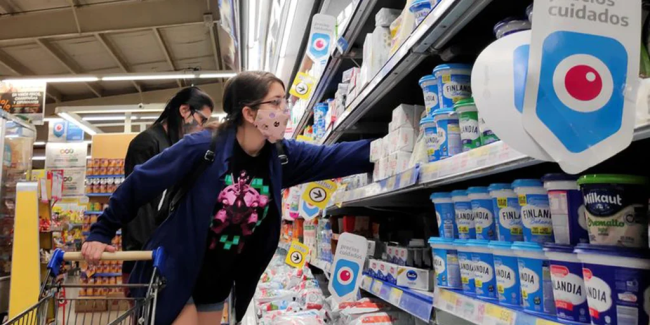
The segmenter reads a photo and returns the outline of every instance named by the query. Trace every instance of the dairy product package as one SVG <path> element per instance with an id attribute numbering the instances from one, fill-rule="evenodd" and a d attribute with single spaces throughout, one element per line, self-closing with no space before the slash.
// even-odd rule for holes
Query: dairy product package
<path id="1" fill-rule="evenodd" d="M 376 278 L 382 280 L 386 280 L 388 273 L 386 266 L 389 263 L 382 261 L 377 261 L 377 267 Z"/>
<path id="2" fill-rule="evenodd" d="M 433 284 L 431 280 L 430 270 L 416 268 L 412 267 L 402 266 L 397 266 L 397 286 L 405 287 L 417 290 L 430 291 L 433 289 Z"/>
<path id="3" fill-rule="evenodd" d="M 379 266 L 379 261 L 375 259 L 370 259 L 368 265 L 368 269 L 367 271 L 368 275 L 374 278 L 378 276 Z"/>
<path id="4" fill-rule="evenodd" d="M 375 182 L 379 180 L 384 179 L 383 170 L 384 170 L 384 166 L 381 165 L 386 162 L 385 161 L 384 159 L 380 159 L 376 162 L 375 163 L 373 169 L 373 173 L 372 177 Z"/>
<path id="5" fill-rule="evenodd" d="M 398 265 L 391 263 L 385 263 L 385 268 L 386 266 L 387 273 L 385 277 L 385 281 L 391 284 L 396 284 L 397 276 L 397 271 Z"/>
<path id="6" fill-rule="evenodd" d="M 383 151 L 383 138 L 379 138 L 371 142 L 370 147 L 370 154 L 369 158 L 371 162 L 377 162 L 378 160 L 384 156 Z"/>
<path id="7" fill-rule="evenodd" d="M 358 67 L 354 67 L 344 71 L 342 75 L 342 83 L 347 83 L 352 84 L 352 79 L 353 81 L 354 77 L 360 73 L 360 69 Z"/>
<path id="8" fill-rule="evenodd" d="M 367 243 L 368 247 L 367 248 L 367 256 L 370 257 L 374 257 L 376 254 L 376 246 L 377 248 L 376 242 L 372 240 L 368 240 Z"/>
<path id="9" fill-rule="evenodd" d="M 395 249 L 396 247 L 391 245 L 387 245 L 386 248 L 386 261 L 392 262 L 393 261 Z"/>
<path id="10" fill-rule="evenodd" d="M 414 261 L 413 251 L 405 247 L 396 247 L 395 250 L 395 256 L 393 260 L 394 263 L 401 266 L 413 265 Z"/>
<path id="11" fill-rule="evenodd" d="M 389 156 L 389 162 L 391 165 L 391 169 L 395 169 L 395 174 L 398 174 L 406 170 L 410 167 L 409 165 L 411 154 L 411 152 L 403 151 L 400 150 L 394 153 Z"/>
<path id="12" fill-rule="evenodd" d="M 391 131 L 400 127 L 405 126 L 410 127 L 414 129 L 418 129 L 421 115 L 424 110 L 424 106 L 414 105 L 401 104 L 395 108 L 392 113 L 392 121 L 394 129 L 391 129 Z"/>
<path id="13" fill-rule="evenodd" d="M 389 141 L 388 145 L 389 153 L 393 153 L 397 151 L 401 151 L 412 152 L 417 138 L 417 130 L 406 126 L 402 126 L 388 134 Z"/>
<path id="14" fill-rule="evenodd" d="M 385 27 L 377 26 L 371 35 L 370 50 L 371 54 L 369 68 L 367 77 L 369 82 L 383 66 L 389 58 L 390 45 L 391 39 L 389 27 Z M 366 62 L 364 56 L 364 65 Z"/>
<path id="15" fill-rule="evenodd" d="M 389 155 L 389 156 L 385 158 L 387 161 L 384 172 L 385 174 L 384 176 L 387 178 L 395 175 L 396 173 L 396 161 L 393 159 L 392 158 L 393 155 Z"/>
<path id="16" fill-rule="evenodd" d="M 393 21 L 398 18 L 401 12 L 401 11 L 397 9 L 385 8 L 381 8 L 377 13 L 375 16 L 375 26 L 388 27 L 390 26 Z"/>

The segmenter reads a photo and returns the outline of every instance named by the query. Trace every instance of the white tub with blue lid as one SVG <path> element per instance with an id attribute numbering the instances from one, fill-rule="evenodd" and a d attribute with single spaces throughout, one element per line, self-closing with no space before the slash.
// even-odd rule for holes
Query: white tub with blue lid
<path id="1" fill-rule="evenodd" d="M 497 296 L 500 303 L 505 305 L 519 307 L 521 306 L 521 294 L 519 282 L 518 260 L 511 250 L 512 242 L 498 241 L 491 241 L 488 246 L 492 251 L 494 263 L 494 267 L 497 284 Z"/>
<path id="2" fill-rule="evenodd" d="M 493 204 L 494 212 L 494 216 L 497 232 L 498 240 L 511 242 L 516 241 L 523 241 L 523 228 L 517 194 L 512 189 L 511 184 L 505 183 L 495 183 L 489 185 L 488 188 Z"/>
<path id="3" fill-rule="evenodd" d="M 471 253 L 466 246 L 468 240 L 462 239 L 456 239 L 454 242 L 457 252 L 458 259 L 461 277 L 462 291 L 467 294 L 475 295 L 474 270 L 472 258 Z"/>
<path id="4" fill-rule="evenodd" d="M 497 284 L 494 269 L 494 264 L 492 252 L 488 246 L 489 242 L 488 240 L 469 239 L 465 246 L 471 253 L 474 270 L 475 289 L 477 297 L 488 299 L 497 299 Z"/>
<path id="5" fill-rule="evenodd" d="M 526 20 L 522 20 L 515 18 L 510 17 L 503 20 L 499 22 L 494 26 L 493 30 L 496 37 L 498 40 L 504 36 L 522 31 L 529 30 L 531 29 L 531 25 L 530 21 Z"/>
<path id="6" fill-rule="evenodd" d="M 533 242 L 513 242 L 512 249 L 518 259 L 522 305 L 527 312 L 554 315 L 556 310 L 553 294 L 553 286 L 550 274 L 550 269 L 549 262 L 540 244 Z"/>
<path id="7" fill-rule="evenodd" d="M 471 201 L 472 209 L 476 231 L 476 239 L 493 240 L 497 238 L 494 214 L 493 201 L 490 195 L 487 187 L 471 187 L 466 190 Z"/>
<path id="8" fill-rule="evenodd" d="M 413 13 L 415 20 L 416 26 L 420 24 L 437 4 L 439 0 L 414 0 L 408 10 Z"/>
<path id="9" fill-rule="evenodd" d="M 425 146 L 427 154 L 427 161 L 432 162 L 440 160 L 440 155 L 439 146 L 437 138 L 437 129 L 436 124 L 433 117 L 426 116 L 420 120 L 420 129 L 422 133 L 425 142 Z"/>
<path id="10" fill-rule="evenodd" d="M 439 155 L 440 159 L 446 159 L 462 152 L 462 144 L 460 134 L 460 129 L 458 115 L 452 110 L 444 109 L 440 109 L 433 113 L 433 117 L 436 124 L 437 134 L 436 140 L 437 142 Z"/>
<path id="11" fill-rule="evenodd" d="M 473 213 L 470 199 L 469 199 L 467 191 L 463 190 L 455 190 L 451 192 L 452 200 L 454 203 L 455 216 L 459 239 L 476 239 L 476 233 Z"/>
<path id="12" fill-rule="evenodd" d="M 587 297 L 592 325 L 650 324 L 650 251 L 646 249 L 584 244 L 577 244 L 575 251 L 579 259 L 583 264 L 583 275 L 587 292 Z"/>
<path id="13" fill-rule="evenodd" d="M 512 186 L 515 192 L 518 196 L 523 227 L 524 241 L 529 242 L 545 243 L 554 241 L 552 221 L 548 197 L 547 192 L 540 180 L 536 179 L 518 179 L 513 182 Z"/>
<path id="14" fill-rule="evenodd" d="M 447 238 L 454 239 L 458 238 L 458 233 L 455 218 L 454 204 L 450 192 L 437 192 L 431 194 L 430 199 L 433 202 L 436 214 L 436 218 L 439 230 L 439 234 L 441 238 Z"/>
<path id="15" fill-rule="evenodd" d="M 438 90 L 440 106 L 441 109 L 449 109 L 453 110 L 454 104 L 459 100 L 471 97 L 471 75 L 472 65 L 466 64 L 457 64 L 451 63 L 436 66 L 433 70 L 433 74 L 436 78 L 438 83 Z"/>
<path id="16" fill-rule="evenodd" d="M 438 85 L 437 79 L 432 75 L 426 75 L 419 80 L 419 84 L 422 89 L 424 98 L 426 112 L 429 117 L 432 113 L 440 108 L 439 104 Z"/>
<path id="17" fill-rule="evenodd" d="M 590 324 L 589 310 L 587 300 L 587 291 L 583 280 L 582 263 L 574 252 L 574 246 L 551 243 L 544 244 L 544 252 L 549 261 L 552 283 L 553 281 L 553 293 L 556 309 L 556 314 L 559 320 L 569 322 L 572 324 Z"/>
<path id="18" fill-rule="evenodd" d="M 587 228 L 583 196 L 577 183 L 578 176 L 559 173 L 552 173 L 541 177 L 548 194 L 550 211 L 552 218 L 554 241 L 558 244 L 575 245 L 579 243 L 589 243 L 589 238 Z"/>
<path id="19" fill-rule="evenodd" d="M 458 264 L 458 260 L 456 248 L 454 245 L 454 239 L 431 237 L 429 239 L 429 243 L 432 249 L 433 257 L 433 261 L 436 280 L 436 284 L 438 287 L 454 289 L 461 289 L 461 284 L 460 269 Z"/>

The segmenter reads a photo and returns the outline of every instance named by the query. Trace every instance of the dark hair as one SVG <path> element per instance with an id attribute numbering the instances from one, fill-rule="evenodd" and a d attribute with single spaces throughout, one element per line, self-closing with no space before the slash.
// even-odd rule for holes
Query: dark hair
<path id="1" fill-rule="evenodd" d="M 256 110 L 257 108 L 256 104 L 264 98 L 268 92 L 272 84 L 277 82 L 284 88 L 284 83 L 277 77 L 271 73 L 262 71 L 246 71 L 238 74 L 227 81 L 224 89 L 223 100 L 223 109 L 227 115 L 224 122 L 220 127 L 222 130 L 231 126 L 240 126 L 243 122 L 243 118 L 242 111 L 243 107 L 248 106 Z"/>
<path id="2" fill-rule="evenodd" d="M 214 104 L 212 98 L 207 94 L 197 87 L 188 87 L 183 89 L 182 89 L 174 95 L 167 104 L 163 112 L 155 122 L 153 125 L 160 124 L 166 122 L 167 126 L 167 134 L 170 141 L 173 144 L 179 141 L 182 137 L 184 135 L 182 129 L 183 120 L 179 108 L 183 105 L 188 105 L 192 113 L 201 110 L 203 107 L 208 106 L 212 112 L 214 109 Z"/>

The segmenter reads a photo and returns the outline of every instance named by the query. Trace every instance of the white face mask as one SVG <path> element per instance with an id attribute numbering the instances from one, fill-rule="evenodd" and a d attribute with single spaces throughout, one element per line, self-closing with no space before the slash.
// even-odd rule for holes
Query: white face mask
<path id="1" fill-rule="evenodd" d="M 284 138 L 284 135 L 290 115 L 288 109 L 281 109 L 281 110 L 270 108 L 262 108 L 257 111 L 257 115 L 255 119 L 254 124 L 262 134 L 269 142 L 274 143 Z"/>

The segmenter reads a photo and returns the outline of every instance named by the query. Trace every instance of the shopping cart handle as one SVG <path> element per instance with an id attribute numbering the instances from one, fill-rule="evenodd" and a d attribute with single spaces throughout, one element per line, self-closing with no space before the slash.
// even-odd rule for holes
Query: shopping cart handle
<path id="1" fill-rule="evenodd" d="M 153 261 L 153 266 L 162 271 L 165 259 L 165 255 L 162 246 L 152 251 L 136 251 L 116 252 L 110 253 L 106 252 L 102 253 L 100 260 L 125 261 Z M 81 261 L 85 259 L 80 252 L 66 252 L 60 249 L 56 249 L 52 255 L 51 259 L 47 267 L 56 276 L 58 275 L 61 264 L 64 261 Z"/>

